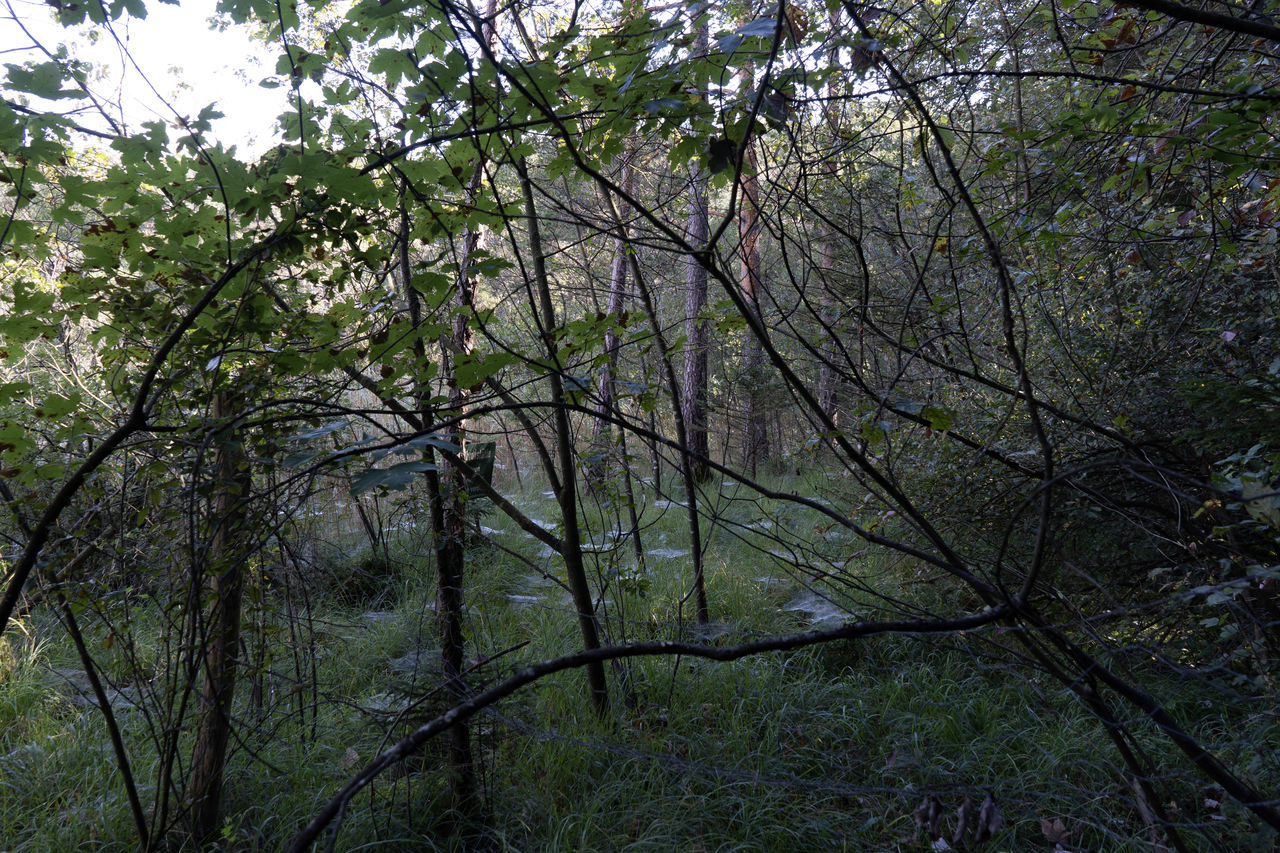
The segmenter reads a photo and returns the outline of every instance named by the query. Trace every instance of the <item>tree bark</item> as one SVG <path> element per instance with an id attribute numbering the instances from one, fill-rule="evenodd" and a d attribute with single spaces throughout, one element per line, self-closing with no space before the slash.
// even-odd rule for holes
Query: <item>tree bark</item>
<path id="1" fill-rule="evenodd" d="M 251 489 L 251 474 L 240 431 L 227 427 L 218 435 L 214 475 L 215 489 L 210 505 L 211 534 L 203 570 L 212 601 L 206 626 L 204 677 L 201 692 L 200 714 L 187 790 L 192 838 L 200 844 L 217 834 L 220 823 L 226 750 L 231 732 L 231 716 L 236 683 L 244 576 L 243 543 L 245 532 L 245 501 Z M 240 404 L 231 391 L 221 391 L 213 397 L 212 416 L 218 422 L 235 416 Z"/>
<path id="2" fill-rule="evenodd" d="M 615 325 L 606 331 L 604 345 L 608 360 L 598 380 L 597 393 L 598 399 L 597 410 L 601 416 L 596 422 L 592 445 L 592 458 L 588 467 L 589 482 L 598 483 L 608 474 L 612 429 L 607 418 L 614 407 L 618 352 L 620 341 Z M 608 299 L 605 309 L 608 316 L 620 315 L 625 303 L 628 261 L 628 254 L 632 249 L 620 233 L 614 240 Z M 634 188 L 634 171 L 629 159 L 624 155 L 620 184 L 627 195 L 631 195 Z"/>
<path id="3" fill-rule="evenodd" d="M 563 531 L 561 554 L 565 562 L 566 576 L 577 613 L 585 650 L 600 648 L 600 629 L 582 555 L 577 503 L 575 466 L 571 430 L 553 333 L 556 327 L 555 313 L 532 186 L 525 162 L 521 159 L 517 164 L 525 207 L 530 247 L 533 258 L 533 281 L 541 314 L 540 331 L 547 348 L 551 404 L 553 408 L 558 460 L 561 471 L 561 483 L 555 494 L 561 510 Z M 589 694 L 593 709 L 602 716 L 609 714 L 609 699 L 603 661 L 596 661 L 586 667 Z"/>
<path id="4" fill-rule="evenodd" d="M 693 589 L 696 604 L 698 625 L 703 626 L 709 624 L 709 610 L 705 589 L 697 489 L 694 469 L 695 459 L 690 449 L 690 430 L 683 411 L 680 387 L 671 361 L 665 354 L 671 351 L 659 320 L 652 295 L 634 255 L 629 255 L 628 260 L 632 268 L 636 290 L 661 354 L 661 365 L 666 374 L 671 393 L 680 459 L 679 468 L 685 490 L 690 540 L 690 546 L 694 572 Z M 626 226 L 610 197 L 606 196 L 616 228 L 625 236 Z M 654 443 L 653 450 L 655 489 L 661 495 L 656 447 Z M 650 413 L 650 436 L 656 435 L 653 413 Z M 709 469 L 705 456 L 696 460 L 704 469 Z"/>
<path id="5" fill-rule="evenodd" d="M 709 472 L 704 460 L 709 454 L 707 404 L 708 390 L 707 325 L 702 315 L 707 300 L 708 280 L 706 268 L 696 256 L 690 255 L 685 258 L 685 334 L 684 369 L 682 410 L 688 434 L 688 448 L 692 458 L 694 479 L 700 482 L 706 479 Z M 696 161 L 689 168 L 689 210 L 686 228 L 687 242 L 697 251 L 706 251 L 709 235 L 708 211 L 707 207 L 708 175 Z M 704 53 L 708 46 L 708 26 L 705 15 L 697 25 L 695 52 Z"/>
<path id="6" fill-rule="evenodd" d="M 740 266 L 739 285 L 744 300 L 758 320 L 762 320 L 761 307 L 762 283 L 759 248 L 759 198 L 758 163 L 753 141 L 749 138 L 744 141 L 743 167 L 739 179 L 741 197 L 738 213 Z M 745 335 L 742 358 L 743 416 L 743 466 L 755 478 L 758 465 L 769 458 L 769 439 L 763 411 L 761 384 L 764 359 L 760 342 L 755 335 Z M 752 66 L 748 64 L 743 67 L 743 87 L 748 96 L 753 90 Z"/>
<path id="7" fill-rule="evenodd" d="M 442 671 L 448 696 L 455 703 L 466 700 L 467 690 L 463 680 L 465 637 L 463 628 L 464 608 L 467 479 L 461 470 L 446 458 L 441 463 L 440 490 L 441 522 L 436 539 L 437 575 L 436 616 L 441 645 Z M 479 227 L 467 226 L 461 234 L 454 302 L 456 307 L 452 326 L 450 364 L 460 356 L 470 357 L 475 348 L 475 333 L 470 316 L 474 311 L 479 282 L 473 271 L 474 257 L 479 248 L 481 233 Z M 452 807 L 464 816 L 475 811 L 477 783 L 469 729 L 463 726 L 455 728 L 449 742 L 448 767 Z M 472 392 L 449 377 L 449 414 L 456 419 L 448 439 L 466 451 L 466 416 Z M 465 202 L 468 207 L 473 206 L 482 183 L 487 156 L 485 151 L 478 149 L 475 170 L 468 182 Z M 487 0 L 482 27 L 483 37 L 493 51 L 495 39 L 496 0 Z M 408 250 L 406 234 L 401 249 Z"/>
<path id="8" fill-rule="evenodd" d="M 834 226 L 825 222 L 820 228 L 819 247 L 820 327 L 825 343 L 821 348 L 817 386 L 819 407 L 829 421 L 838 425 L 838 378 L 833 366 L 839 356 L 838 348 L 834 341 L 836 318 L 836 301 L 833 290 L 835 247 L 839 236 Z M 838 162 L 834 153 L 836 143 L 839 138 L 839 111 L 836 98 L 837 86 L 834 74 L 826 84 L 826 105 L 823 109 L 826 127 L 832 143 L 832 153 L 824 159 L 823 171 L 833 186 L 838 174 Z M 833 9 L 829 15 L 829 25 L 834 33 L 839 24 L 839 9 Z M 837 63 L 839 58 L 838 47 L 833 44 L 827 52 L 828 63 Z"/>

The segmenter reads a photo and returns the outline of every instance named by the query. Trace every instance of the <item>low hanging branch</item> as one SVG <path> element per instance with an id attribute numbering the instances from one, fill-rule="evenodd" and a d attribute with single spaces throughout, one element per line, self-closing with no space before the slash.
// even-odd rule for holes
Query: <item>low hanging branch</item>
<path id="1" fill-rule="evenodd" d="M 978 613 L 949 619 L 876 621 L 850 623 L 834 629 L 784 635 L 726 647 L 718 647 L 677 641 L 657 641 L 585 650 L 531 665 L 428 722 L 382 753 L 349 781 L 290 843 L 287 850 L 296 853 L 307 850 L 327 827 L 342 815 L 351 799 L 383 772 L 418 751 L 425 743 L 524 687 L 557 672 L 624 658 L 682 655 L 726 662 L 761 653 L 799 649 L 844 639 L 855 639 L 884 634 L 925 634 L 954 633 L 977 628 L 1000 621 L 1011 613 L 1006 606 L 997 606 Z"/>

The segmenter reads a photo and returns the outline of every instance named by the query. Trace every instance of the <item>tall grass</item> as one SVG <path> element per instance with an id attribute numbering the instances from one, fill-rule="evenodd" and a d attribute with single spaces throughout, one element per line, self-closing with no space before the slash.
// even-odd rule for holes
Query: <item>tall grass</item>
<path id="1" fill-rule="evenodd" d="M 924 849 L 929 842 L 912 816 L 921 799 L 935 795 L 951 813 L 963 799 L 995 795 L 1006 821 L 993 850 L 1049 849 L 1040 822 L 1062 820 L 1074 847 L 1120 851 L 1153 849 L 1126 777 L 1098 725 L 1061 686 L 1020 664 L 995 632 L 930 640 L 887 636 L 723 663 L 673 658 L 638 658 L 612 671 L 614 717 L 601 721 L 589 710 L 582 673 L 565 672 L 546 679 L 472 720 L 484 791 L 483 821 L 464 828 L 449 820 L 442 752 L 433 748 L 379 779 L 347 809 L 336 846 L 342 850 L 396 849 L 781 851 Z M 279 645 L 261 674 L 260 707 L 242 689 L 226 799 L 225 847 L 236 850 L 275 850 L 352 774 L 392 741 L 446 708 L 435 672 L 434 592 L 429 543 L 420 531 L 406 530 L 392 540 L 376 572 L 362 563 L 360 596 L 312 596 L 307 611 L 270 606 L 257 627 Z M 72 702 L 54 673 L 74 660 L 55 624 L 33 621 L 0 641 L 0 833 L 5 850 L 132 849 L 136 843 L 99 714 Z M 890 611 L 908 599 L 921 612 L 942 606 L 915 566 L 864 553 L 813 511 L 727 498 L 711 507 L 721 517 L 705 558 L 716 643 L 809 627 L 815 597 L 858 617 Z M 512 525 L 490 516 L 484 522 L 497 530 L 475 540 L 468 554 L 468 679 L 479 688 L 524 664 L 571 652 L 580 640 L 559 580 L 560 562 Z M 647 557 L 639 567 L 627 542 L 593 556 L 607 632 L 613 641 L 689 636 L 691 609 L 684 599 L 692 579 L 680 508 L 648 504 L 641 518 Z M 1226 838 L 1228 849 L 1269 849 L 1270 840 L 1237 808 L 1225 806 L 1208 821 L 1193 778 L 1158 779 L 1183 823 L 1221 825 L 1220 831 L 1190 836 L 1199 850 Z M 120 711 L 138 777 L 150 787 L 158 758 L 144 710 Z M 134 614 L 135 660 L 162 669 L 156 612 L 142 607 Z M 555 523 L 554 505 L 535 490 L 521 498 L 527 514 Z M 1224 709 L 1218 722 L 1224 732 L 1243 723 Z M 602 541 L 603 515 L 587 521 L 595 541 Z M 1189 685 L 1182 701 L 1205 701 Z M 1143 747 L 1164 749 L 1154 732 Z"/>

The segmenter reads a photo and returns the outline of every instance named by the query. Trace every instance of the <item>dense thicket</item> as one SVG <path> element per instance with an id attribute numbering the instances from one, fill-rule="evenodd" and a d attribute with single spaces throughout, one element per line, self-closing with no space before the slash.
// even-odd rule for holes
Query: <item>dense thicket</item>
<path id="1" fill-rule="evenodd" d="M 249 163 L 213 135 L 216 111 L 136 123 L 82 62 L 34 41 L 17 46 L 0 101 L 1 291 L 0 494 L 7 506 L 0 643 L 41 613 L 58 615 L 105 720 L 137 842 L 149 847 L 212 840 L 226 825 L 220 798 L 229 743 L 312 717 L 327 698 L 311 614 L 321 600 L 363 608 L 395 560 L 415 560 L 432 587 L 438 717 L 359 772 L 295 842 L 301 847 L 358 806 L 353 796 L 446 729 L 447 833 L 479 833 L 496 785 L 468 728 L 479 711 L 561 669 L 584 669 L 583 703 L 604 719 L 636 713 L 646 696 L 637 657 L 686 655 L 725 659 L 888 634 L 931 635 L 1037 702 L 1058 690 L 1097 721 L 1091 735 L 1134 812 L 1127 843 L 1220 850 L 1280 828 L 1275 708 L 1280 606 L 1276 206 L 1280 201 L 1275 27 L 1262 6 L 976 1 L 877 4 L 466 5 L 408 0 L 288 6 L 248 0 L 219 7 L 279 52 L 277 84 L 292 90 L 275 149 Z M 529 669 L 479 672 L 468 639 L 488 617 L 466 603 L 485 510 L 545 549 L 534 568 L 567 589 L 575 652 L 516 638 Z M 751 566 L 779 562 L 846 614 L 800 636 L 735 624 L 707 588 L 707 562 L 726 539 L 752 545 Z M 681 518 L 675 613 L 637 620 L 624 603 L 655 583 L 645 512 L 660 503 Z M 59 20 L 112 36 L 143 4 L 60 4 Z M 105 671 L 140 690 L 150 752 L 141 770 Z M 986 805 L 961 811 L 953 844 L 1001 831 Z M 313 518 L 363 539 L 363 554 L 328 555 Z M 527 478 L 555 502 L 550 522 L 516 499 Z M 426 544 L 409 558 L 395 550 L 396 524 L 422 530 Z M 918 817 L 932 836 L 937 800 L 927 796 Z M 1042 838 L 1064 847 L 1069 838 L 1047 821 Z M 1113 826 L 1089 842 L 1107 847 L 1124 833 Z M 277 845 L 299 828 L 268 830 Z"/>

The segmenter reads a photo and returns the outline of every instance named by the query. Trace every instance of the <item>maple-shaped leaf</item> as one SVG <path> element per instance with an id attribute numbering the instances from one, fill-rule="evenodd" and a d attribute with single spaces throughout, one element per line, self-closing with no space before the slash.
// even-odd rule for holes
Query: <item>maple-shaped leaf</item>
<path id="1" fill-rule="evenodd" d="M 785 10 L 784 22 L 786 35 L 790 38 L 793 46 L 798 46 L 803 39 L 808 30 L 809 24 L 809 17 L 802 7 L 792 4 L 788 4 Z"/>

